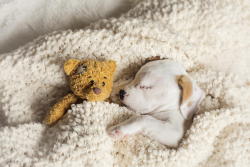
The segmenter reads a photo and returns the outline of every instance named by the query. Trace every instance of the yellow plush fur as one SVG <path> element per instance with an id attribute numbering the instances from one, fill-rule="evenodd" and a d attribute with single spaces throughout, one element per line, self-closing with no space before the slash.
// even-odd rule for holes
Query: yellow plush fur
<path id="1" fill-rule="evenodd" d="M 70 93 L 65 96 L 54 105 L 50 110 L 44 120 L 44 123 L 49 125 L 54 123 L 61 118 L 70 107 L 71 104 L 76 103 L 78 99 L 90 101 L 103 101 L 109 97 L 112 89 L 113 83 L 113 74 L 116 68 L 116 63 L 113 61 L 108 61 L 86 60 L 70 59 L 64 63 L 64 70 L 68 78 L 69 83 L 72 93 Z"/>

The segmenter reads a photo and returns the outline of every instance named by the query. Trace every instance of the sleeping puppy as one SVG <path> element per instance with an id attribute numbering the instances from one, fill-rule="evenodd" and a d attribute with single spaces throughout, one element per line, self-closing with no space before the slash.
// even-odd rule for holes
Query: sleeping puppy
<path id="1" fill-rule="evenodd" d="M 135 112 L 135 116 L 117 125 L 108 128 L 108 134 L 112 137 L 117 139 L 138 133 L 142 133 L 156 140 L 165 145 L 172 147 L 176 147 L 183 136 L 188 124 L 190 124 L 193 115 L 197 110 L 200 103 L 204 97 L 204 93 L 190 77 L 182 66 L 176 62 L 168 60 L 159 60 L 155 61 L 152 61 L 144 65 L 137 73 L 134 79 L 122 89 L 119 92 L 119 97 L 123 104 Z"/>

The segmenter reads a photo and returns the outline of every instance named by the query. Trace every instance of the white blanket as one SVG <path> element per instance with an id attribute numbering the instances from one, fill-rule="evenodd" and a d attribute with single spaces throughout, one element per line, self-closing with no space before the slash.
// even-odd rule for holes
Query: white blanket
<path id="1" fill-rule="evenodd" d="M 8 52 L 40 36 L 52 31 L 70 29 L 77 29 L 82 28 L 90 23 L 95 21 L 101 18 L 105 18 L 109 16 L 117 16 L 123 12 L 127 11 L 130 6 L 133 6 L 132 0 L 64 0 L 0 0 L 0 54 L 3 53 Z"/>
<path id="2" fill-rule="evenodd" d="M 130 166 L 149 166 L 173 166 L 178 167 L 187 166 L 198 167 L 221 166 L 236 166 L 247 167 L 250 163 L 250 108 L 248 104 L 250 97 L 249 71 L 250 39 L 250 0 L 239 1 L 231 0 L 192 0 L 188 1 L 152 0 L 139 3 L 136 7 L 118 19 L 103 20 L 79 31 L 67 31 L 57 32 L 41 37 L 30 43 L 8 54 L 0 55 L 0 74 L 1 78 L 0 87 L 0 115 L 1 119 L 0 134 L 0 166 L 66 166 L 106 167 L 117 166 L 125 167 Z M 47 127 L 40 123 L 45 114 L 53 103 L 67 92 L 68 88 L 62 66 L 64 61 L 69 58 L 85 58 L 112 59 L 116 61 L 118 66 L 115 77 L 115 88 L 122 80 L 132 77 L 146 58 L 157 55 L 175 60 L 183 64 L 191 75 L 206 93 L 206 97 L 201 106 L 200 111 L 196 114 L 192 125 L 177 149 L 170 149 L 145 136 L 139 134 L 120 141 L 114 141 L 106 135 L 106 127 L 121 121 L 131 116 L 132 112 L 127 109 L 116 104 L 104 102 L 92 103 L 86 102 L 72 106 L 65 116 L 55 126 Z M 218 68 L 225 72 L 217 72 Z"/>

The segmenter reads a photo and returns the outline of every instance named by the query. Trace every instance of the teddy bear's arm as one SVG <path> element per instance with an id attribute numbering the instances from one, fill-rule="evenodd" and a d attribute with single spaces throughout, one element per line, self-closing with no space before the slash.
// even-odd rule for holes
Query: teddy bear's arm
<path id="1" fill-rule="evenodd" d="M 66 110 L 70 108 L 71 104 L 76 103 L 78 98 L 73 94 L 71 93 L 69 93 L 60 100 L 55 104 L 52 107 L 49 111 L 48 115 L 45 118 L 43 122 L 48 125 L 50 125 L 54 123 L 58 120 L 65 114 Z"/>

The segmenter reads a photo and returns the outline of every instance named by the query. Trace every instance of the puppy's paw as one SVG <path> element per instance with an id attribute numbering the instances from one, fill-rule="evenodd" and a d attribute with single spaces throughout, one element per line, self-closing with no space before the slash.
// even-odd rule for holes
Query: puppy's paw
<path id="1" fill-rule="evenodd" d="M 120 126 L 114 126 L 109 128 L 108 128 L 107 132 L 109 136 L 115 139 L 121 139 L 126 136 L 128 136 L 122 132 L 124 131 L 122 131 Z"/>

